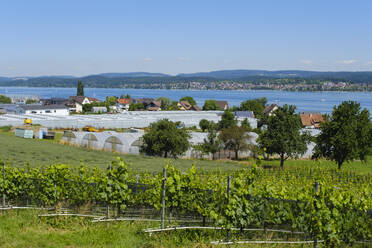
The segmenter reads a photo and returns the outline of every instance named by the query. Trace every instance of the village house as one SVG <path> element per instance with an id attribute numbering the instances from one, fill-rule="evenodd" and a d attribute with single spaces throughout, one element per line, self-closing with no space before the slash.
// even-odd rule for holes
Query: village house
<path id="1" fill-rule="evenodd" d="M 20 108 L 22 108 L 24 112 L 24 114 L 28 115 L 33 114 L 50 115 L 65 116 L 69 115 L 69 109 L 67 106 L 63 105 L 59 105 L 53 104 L 55 105 L 20 105 Z"/>
<path id="2" fill-rule="evenodd" d="M 94 106 L 96 107 L 92 107 L 92 112 L 95 113 L 105 113 L 107 112 L 107 108 L 103 106 Z"/>
<path id="3" fill-rule="evenodd" d="M 195 111 L 201 111 L 201 108 L 200 107 L 196 105 L 192 105 L 187 101 L 181 101 L 177 103 L 177 106 L 179 110 L 190 111 L 188 110 Z"/>
<path id="4" fill-rule="evenodd" d="M 228 109 L 228 105 L 227 101 L 216 101 L 217 105 L 218 105 L 219 109 L 223 110 L 227 110 Z"/>
<path id="5" fill-rule="evenodd" d="M 143 104 L 146 109 L 147 107 L 147 106 L 151 104 L 152 100 L 153 101 L 155 100 L 152 98 L 140 98 L 136 99 L 133 99 L 133 103 L 136 104 L 141 103 Z"/>
<path id="6" fill-rule="evenodd" d="M 266 106 L 264 110 L 264 114 L 269 116 L 273 115 L 274 112 L 278 109 L 278 105 L 276 104 L 273 104 Z"/>
<path id="7" fill-rule="evenodd" d="M 64 105 L 68 104 L 69 100 L 64 98 L 52 98 L 48 99 L 41 99 L 40 101 L 42 105 Z"/>
<path id="8" fill-rule="evenodd" d="M 150 111 L 160 111 L 161 109 L 161 102 L 159 101 L 154 100 L 150 102 L 146 107 L 147 110 Z"/>
<path id="9" fill-rule="evenodd" d="M 177 103 L 178 108 L 181 110 L 189 110 L 193 107 L 192 106 L 188 101 L 181 101 Z"/>
<path id="10" fill-rule="evenodd" d="M 129 98 L 121 98 L 117 99 L 117 110 L 121 112 L 124 111 L 128 111 L 130 106 L 130 104 L 132 104 L 133 103 L 133 99 Z"/>
<path id="11" fill-rule="evenodd" d="M 320 128 L 320 123 L 323 123 L 324 121 L 323 117 L 321 113 L 314 113 L 308 112 L 310 113 L 300 113 L 300 117 L 302 126 L 305 128 L 316 128 L 316 129 Z"/>
<path id="12" fill-rule="evenodd" d="M 94 102 L 100 102 L 98 99 L 90 97 L 82 96 L 70 96 L 69 99 L 69 101 L 67 105 L 69 107 L 69 111 L 71 112 L 75 112 L 79 113 L 83 112 L 83 105 L 88 104 L 90 104 Z"/>

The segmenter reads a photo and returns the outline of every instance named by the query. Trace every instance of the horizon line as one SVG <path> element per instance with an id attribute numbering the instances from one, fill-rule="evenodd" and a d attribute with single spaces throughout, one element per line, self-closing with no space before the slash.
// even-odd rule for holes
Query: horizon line
<path id="1" fill-rule="evenodd" d="M 216 69 L 218 70 L 202 71 L 190 72 L 186 73 L 182 72 L 174 74 L 161 72 L 141 71 L 114 72 L 105 72 L 86 74 L 82 75 L 60 74 L 55 74 L 32 76 L 22 75 L 24 76 L 1 76 L 0 74 L 0 77 L 7 78 L 29 78 L 52 77 L 66 77 L 81 78 L 89 76 L 99 76 L 103 74 L 110 74 L 143 73 L 158 74 L 162 74 L 173 77 L 176 77 L 180 75 L 186 74 L 209 73 L 221 71 L 266 71 L 270 72 L 291 71 L 314 72 L 325 73 L 329 72 L 330 73 L 336 73 L 347 72 L 352 73 L 371 72 L 372 74 L 372 70 L 323 70 L 314 70 L 292 69 L 276 69 L 272 70 L 264 69 Z"/>

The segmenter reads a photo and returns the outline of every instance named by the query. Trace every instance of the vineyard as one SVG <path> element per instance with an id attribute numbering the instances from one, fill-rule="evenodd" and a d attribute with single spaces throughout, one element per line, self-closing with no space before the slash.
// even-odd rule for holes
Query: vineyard
<path id="1" fill-rule="evenodd" d="M 4 165 L 3 175 L 0 179 L 0 193 L 3 197 L 2 211 L 20 208 L 35 208 L 50 209 L 51 213 L 43 216 L 64 215 L 76 215 L 92 217 L 94 222 L 137 220 L 159 223 L 159 228 L 146 229 L 145 232 L 153 233 L 181 229 L 203 229 L 220 230 L 219 235 L 215 236 L 219 240 L 210 240 L 215 244 L 225 244 L 231 242 L 249 242 L 264 236 L 266 241 L 289 242 L 299 241 L 321 243 L 327 246 L 336 246 L 341 243 L 352 244 L 360 243 L 370 245 L 372 234 L 372 179 L 370 175 L 360 175 L 316 168 L 311 169 L 281 170 L 266 170 L 255 166 L 233 172 L 196 170 L 194 166 L 186 172 L 182 172 L 171 165 L 167 165 L 162 173 L 137 173 L 131 170 L 124 161 L 118 160 L 109 165 L 106 170 L 82 166 L 78 168 L 65 165 L 56 165 L 40 168 L 16 167 Z M 259 232 L 263 235 L 251 234 Z"/>

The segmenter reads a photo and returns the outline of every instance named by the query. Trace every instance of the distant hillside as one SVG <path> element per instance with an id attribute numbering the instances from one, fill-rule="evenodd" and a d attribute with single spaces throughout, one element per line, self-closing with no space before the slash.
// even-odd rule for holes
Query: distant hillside
<path id="1" fill-rule="evenodd" d="M 338 79 L 352 81 L 357 81 L 359 82 L 364 80 L 367 81 L 367 80 L 372 82 L 372 72 L 321 72 L 313 71 L 291 70 L 280 70 L 276 71 L 260 70 L 218 70 L 220 71 L 202 72 L 198 73 L 182 74 L 176 75 L 182 77 L 206 77 L 210 78 L 231 80 L 234 79 L 240 79 L 256 77 L 284 78 L 302 78 L 327 79 L 325 78 L 334 79 Z"/>
<path id="2" fill-rule="evenodd" d="M 320 72 L 312 71 L 290 70 L 271 71 L 263 70 L 221 70 L 219 71 L 205 72 L 185 74 L 180 74 L 176 76 L 172 76 L 167 74 L 142 72 L 116 73 L 106 73 L 81 77 L 65 76 L 18 77 L 11 78 L 7 77 L 0 77 L 0 86 L 37 87 L 76 87 L 77 80 L 81 80 L 86 87 L 113 88 L 170 88 L 174 89 L 179 87 L 187 89 L 191 84 L 195 88 L 204 88 L 208 89 L 216 87 L 212 83 L 225 82 L 232 84 L 236 83 L 263 84 L 289 84 L 296 85 L 305 83 L 318 85 L 325 81 L 338 82 L 348 82 L 349 84 L 362 83 L 372 84 L 372 72 Z M 224 87 L 235 88 L 236 85 L 230 87 L 225 85 Z"/>
<path id="3" fill-rule="evenodd" d="M 41 76 L 38 78 L 56 78 L 67 79 L 71 79 L 76 78 L 75 76 L 67 75 L 50 75 L 48 76 Z M 29 79 L 31 78 L 33 77 L 29 77 Z M 35 77 L 33 78 L 37 78 L 39 77 Z"/>
<path id="4" fill-rule="evenodd" d="M 20 79 L 12 79 L 9 81 L 0 81 L 0 86 L 27 87 L 76 87 L 77 81 L 80 80 L 84 83 L 85 87 L 110 88 L 134 87 L 137 86 L 142 88 L 146 88 L 146 85 L 156 84 L 159 85 L 173 83 L 181 83 L 186 84 L 191 81 L 205 82 L 216 81 L 216 80 L 211 78 L 207 79 L 199 78 L 187 77 L 173 77 L 169 76 L 163 77 L 110 77 L 99 75 L 93 75 L 84 77 L 76 78 L 62 78 L 44 77 Z"/>
<path id="5" fill-rule="evenodd" d="M 101 76 L 110 78 L 123 77 L 169 77 L 171 76 L 167 74 L 157 73 L 139 72 L 131 72 L 127 73 L 105 73 L 99 74 L 96 76 Z"/>

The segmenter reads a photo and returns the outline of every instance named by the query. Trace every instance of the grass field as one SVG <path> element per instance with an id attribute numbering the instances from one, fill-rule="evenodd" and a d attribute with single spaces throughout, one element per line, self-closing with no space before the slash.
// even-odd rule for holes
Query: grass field
<path id="1" fill-rule="evenodd" d="M 0 216 L 0 247 L 4 248 L 17 247 L 39 248 L 40 247 L 55 248 L 70 247 L 94 247 L 153 248 L 218 248 L 242 248 L 246 247 L 261 248 L 284 248 L 288 247 L 309 248 L 314 246 L 311 244 L 256 244 L 224 245 L 211 245 L 209 241 L 214 241 L 221 240 L 225 235 L 224 231 L 217 233 L 214 231 L 175 231 L 150 235 L 144 233 L 143 229 L 151 227 L 158 227 L 157 224 L 152 224 L 141 222 L 113 222 L 108 225 L 105 223 L 92 223 L 89 218 L 59 216 L 59 217 L 44 218 L 38 217 L 38 211 L 26 210 L 11 210 Z M 256 240 L 264 240 L 263 235 L 252 237 Z M 366 246 L 354 244 L 353 247 L 361 248 Z M 342 243 L 339 247 L 350 247 Z M 324 248 L 320 242 L 317 247 Z"/>
<path id="2" fill-rule="evenodd" d="M 82 164 L 106 168 L 110 162 L 114 160 L 119 156 L 129 163 L 133 169 L 137 170 L 160 171 L 166 164 L 170 162 L 176 167 L 185 170 L 189 168 L 194 164 L 201 169 L 215 170 L 219 169 L 226 170 L 234 170 L 243 168 L 256 162 L 252 160 L 245 160 L 235 161 L 223 160 L 215 161 L 191 159 L 167 159 L 156 157 L 142 156 L 127 154 L 116 154 L 109 152 L 91 150 L 83 148 L 59 144 L 55 141 L 46 140 L 26 139 L 16 137 L 11 133 L 0 133 L 0 134 L 0 142 L 1 146 L 0 153 L 0 160 L 4 160 L 9 162 L 15 166 L 22 166 L 28 163 L 32 166 L 40 166 L 61 163 L 74 166 L 78 166 Z M 319 166 L 336 169 L 337 167 L 335 163 L 331 161 L 322 160 L 318 161 L 308 160 L 289 160 L 285 162 L 285 168 L 289 169 L 291 168 Z M 355 161 L 344 164 L 342 170 L 363 174 L 372 173 L 372 156 L 369 156 L 367 162 Z M 266 160 L 261 164 L 271 166 L 278 167 L 280 163 L 278 160 Z"/>
<path id="3" fill-rule="evenodd" d="M 200 248 L 213 247 L 225 247 L 227 246 L 211 246 L 208 241 L 220 239 L 220 235 L 206 231 L 175 231 L 150 236 L 141 232 L 144 228 L 160 226 L 158 224 L 139 222 L 124 222 L 110 223 L 108 227 L 107 223 L 92 223 L 90 219 L 73 217 L 38 218 L 38 211 L 24 210 L 11 210 L 0 216 L 0 247 L 146 247 L 150 248 L 181 247 L 196 247 Z M 0 133 L 0 160 L 5 160 L 16 166 L 22 166 L 28 163 L 32 166 L 41 166 L 59 163 L 63 163 L 75 166 L 83 164 L 104 168 L 119 155 L 102 151 L 98 151 L 58 144 L 57 142 L 48 140 L 31 140 L 19 138 L 10 133 Z M 230 161 L 213 161 L 180 159 L 176 160 L 132 155 L 120 155 L 126 161 L 130 163 L 132 168 L 137 170 L 160 171 L 167 162 L 171 162 L 177 167 L 184 170 L 196 164 L 198 168 L 216 170 L 214 169 L 231 170 L 239 169 L 256 162 L 252 160 Z M 285 162 L 285 169 L 304 167 L 309 168 L 315 165 L 327 168 L 336 168 L 335 163 L 328 161 L 290 160 Z M 372 156 L 367 163 L 356 161 L 344 165 L 343 170 L 364 174 L 372 172 Z M 312 247 L 312 245 L 266 245 L 262 244 L 256 245 L 229 245 L 228 247 L 275 247 L 279 248 L 290 247 Z M 262 165 L 279 167 L 279 160 L 265 160 Z"/>
<path id="4" fill-rule="evenodd" d="M 62 217 L 40 218 L 37 211 L 25 210 L 14 211 L 7 211 L 5 215 L 0 216 L 0 247 L 95 247 L 129 247 L 133 248 L 140 247 L 154 248 L 193 247 L 203 248 L 210 247 L 227 247 L 225 246 L 211 246 L 208 241 L 216 241 L 219 236 L 210 231 L 192 232 L 182 231 L 172 232 L 161 234 L 155 234 L 151 236 L 142 232 L 143 229 L 156 226 L 156 224 L 152 224 L 140 222 L 122 222 L 110 223 L 109 226 L 105 223 L 92 223 L 91 219 L 76 217 Z M 229 245 L 228 247 L 311 247 L 313 246 L 289 245 Z"/>
<path id="5" fill-rule="evenodd" d="M 110 162 L 114 160 L 119 156 L 129 163 L 133 169 L 140 170 L 159 171 L 169 162 L 173 163 L 176 167 L 184 169 L 190 168 L 194 163 L 198 168 L 209 169 L 223 169 L 230 170 L 244 168 L 244 162 L 239 163 L 232 161 L 214 161 L 202 160 L 180 159 L 167 159 L 155 157 L 141 156 L 133 155 L 129 154 L 125 155 L 120 155 L 109 152 L 91 150 L 83 148 L 59 144 L 46 140 L 26 139 L 20 138 L 8 133 L 0 135 L 0 142 L 1 146 L 0 153 L 0 160 L 10 161 L 15 166 L 22 166 L 28 163 L 32 166 L 40 166 L 61 163 L 76 166 L 83 164 L 94 166 L 98 166 L 102 168 L 106 168 Z"/>

